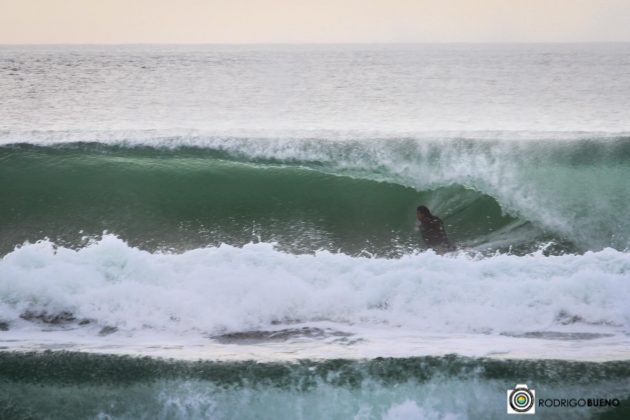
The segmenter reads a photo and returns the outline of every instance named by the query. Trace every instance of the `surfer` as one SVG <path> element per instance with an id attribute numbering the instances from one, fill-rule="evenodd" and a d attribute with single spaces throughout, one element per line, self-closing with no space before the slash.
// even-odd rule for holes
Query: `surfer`
<path id="1" fill-rule="evenodd" d="M 426 206 L 419 206 L 416 210 L 416 214 L 418 222 L 417 226 L 421 233 L 426 246 L 433 249 L 439 254 L 454 250 L 454 247 L 449 242 L 441 219 L 431 214 L 429 210 Z"/>

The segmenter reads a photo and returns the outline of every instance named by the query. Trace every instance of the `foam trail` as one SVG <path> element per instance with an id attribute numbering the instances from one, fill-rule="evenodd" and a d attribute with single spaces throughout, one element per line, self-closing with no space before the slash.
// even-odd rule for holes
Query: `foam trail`
<path id="1" fill-rule="evenodd" d="M 312 255 L 291 255 L 274 250 L 273 244 L 251 244 L 241 248 L 226 246 L 194 250 L 180 254 L 153 254 L 130 247 L 122 240 L 108 234 L 99 242 L 77 251 L 56 246 L 46 241 L 24 246 L 5 256 L 0 263 L 0 318 L 15 328 L 32 328 L 32 323 L 19 318 L 24 311 L 53 313 L 70 312 L 78 319 L 85 318 L 130 332 L 149 329 L 181 334 L 216 333 L 266 328 L 273 323 L 329 321 L 347 325 L 382 325 L 424 332 L 524 332 L 550 329 L 588 331 L 629 331 L 630 315 L 627 303 L 630 298 L 630 255 L 610 249 L 578 255 L 546 257 L 539 253 L 523 257 L 503 255 L 480 259 L 463 254 L 443 258 L 430 252 L 393 259 L 365 258 L 322 252 Z"/>

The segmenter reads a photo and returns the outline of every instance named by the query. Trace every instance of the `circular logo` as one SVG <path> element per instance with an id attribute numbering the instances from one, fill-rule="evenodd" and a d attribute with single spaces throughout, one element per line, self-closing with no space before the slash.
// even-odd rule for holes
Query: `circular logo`
<path id="1" fill-rule="evenodd" d="M 515 388 L 510 394 L 509 398 L 509 402 L 510 406 L 514 411 L 519 412 L 525 412 L 529 411 L 532 407 L 534 403 L 534 399 L 532 393 L 526 388 Z"/>

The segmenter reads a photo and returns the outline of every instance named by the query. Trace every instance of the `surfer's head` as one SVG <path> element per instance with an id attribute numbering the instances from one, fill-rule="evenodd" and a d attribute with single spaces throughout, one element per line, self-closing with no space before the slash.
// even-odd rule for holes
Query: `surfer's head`
<path id="1" fill-rule="evenodd" d="M 420 206 L 416 208 L 417 219 L 421 221 L 432 216 L 429 210 L 426 206 Z"/>

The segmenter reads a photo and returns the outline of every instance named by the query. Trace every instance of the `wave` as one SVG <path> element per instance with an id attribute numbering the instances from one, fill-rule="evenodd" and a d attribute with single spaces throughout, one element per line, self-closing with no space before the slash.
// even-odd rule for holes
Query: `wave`
<path id="1" fill-rule="evenodd" d="M 447 257 L 428 252 L 392 259 L 357 257 L 323 251 L 314 254 L 294 255 L 275 250 L 272 244 L 251 244 L 238 248 L 226 245 L 189 251 L 181 254 L 151 253 L 137 249 L 112 235 L 79 250 L 58 247 L 47 241 L 20 247 L 0 260 L 0 320 L 9 330 L 70 324 L 97 335 L 104 328 L 132 333 L 146 330 L 185 334 L 221 334 L 244 331 L 263 331 L 273 326 L 326 321 L 344 325 L 385 326 L 419 332 L 521 334 L 539 331 L 613 333 L 628 332 L 630 327 L 628 273 L 630 269 L 630 254 L 609 249 L 577 255 L 545 256 L 539 253 L 523 257 L 502 254 L 487 258 L 474 258 L 464 254 Z"/>
<path id="2" fill-rule="evenodd" d="M 2 245 L 4 254 L 20 243 L 48 237 L 61 244 L 79 246 L 84 236 L 96 237 L 105 230 L 117 233 L 134 244 L 149 249 L 187 249 L 223 243 L 241 245 L 255 238 L 277 242 L 287 250 L 309 252 L 321 248 L 355 254 L 363 250 L 381 255 L 398 254 L 419 248 L 418 236 L 414 231 L 413 209 L 423 202 L 444 219 L 450 234 L 459 244 L 477 249 L 531 251 L 552 240 L 563 253 L 611 247 L 622 250 L 629 246 L 630 224 L 623 212 L 630 204 L 630 192 L 625 184 L 630 175 L 630 138 L 559 141 L 520 141 L 465 139 L 399 139 L 345 140 L 194 137 L 177 137 L 112 143 L 14 144 L 0 146 L 0 178 L 11 181 L 0 184 L 0 195 L 12 204 L 0 210 Z"/>
<path id="3" fill-rule="evenodd" d="M 282 248 L 295 252 L 311 252 L 318 249 L 340 250 L 354 255 L 363 251 L 384 255 L 416 249 L 422 245 L 415 227 L 415 206 L 425 202 L 444 218 L 452 239 L 461 244 L 484 247 L 492 240 L 505 247 L 521 243 L 532 244 L 543 234 L 528 223 L 503 213 L 499 204 L 493 198 L 462 186 L 454 185 L 423 191 L 388 182 L 379 182 L 347 176 L 338 176 L 302 165 L 242 162 L 204 155 L 198 151 L 163 152 L 152 150 L 103 150 L 96 152 L 90 146 L 74 152 L 69 150 L 31 149 L 8 154 L 0 172 L 13 181 L 0 188 L 11 205 L 0 210 L 0 230 L 5 253 L 27 240 L 33 242 L 46 236 L 61 244 L 76 246 L 83 244 L 86 237 L 98 237 L 105 230 L 116 233 L 136 245 L 149 249 L 187 249 L 224 243 L 242 245 L 253 240 L 274 241 Z"/>
<path id="4" fill-rule="evenodd" d="M 161 418 L 178 419 L 201 418 L 272 418 L 383 419 L 387 420 L 417 418 L 430 419 L 505 418 L 506 390 L 514 388 L 514 377 L 535 388 L 537 398 L 616 399 L 617 407 L 588 407 L 536 408 L 536 414 L 553 417 L 560 412 L 572 418 L 624 418 L 628 416 L 630 366 L 628 362 L 591 363 L 554 361 L 524 361 L 472 359 L 451 356 L 398 359 L 385 358 L 363 361 L 336 360 L 326 361 L 303 360 L 299 363 L 221 362 L 188 362 L 62 352 L 40 353 L 0 353 L 0 415 L 4 418 Z"/>

